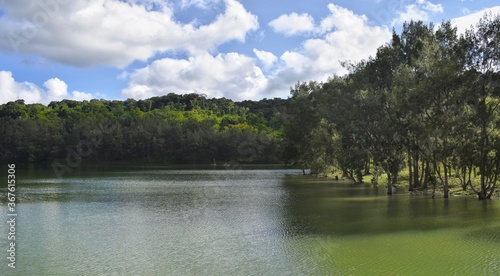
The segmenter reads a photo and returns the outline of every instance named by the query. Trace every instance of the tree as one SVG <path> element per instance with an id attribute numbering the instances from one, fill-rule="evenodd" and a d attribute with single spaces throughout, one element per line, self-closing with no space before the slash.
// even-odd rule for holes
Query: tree
<path id="1" fill-rule="evenodd" d="M 314 149 L 317 145 L 312 145 L 312 135 L 313 131 L 318 125 L 320 121 L 316 106 L 315 91 L 319 90 L 319 85 L 313 82 L 308 83 L 298 83 L 291 90 L 292 96 L 287 105 L 287 109 L 284 133 L 285 137 L 283 158 L 287 164 L 302 168 L 305 175 L 305 169 L 310 167 L 316 158 Z M 319 173 L 316 171 L 310 171 L 314 174 Z"/>
<path id="2" fill-rule="evenodd" d="M 420 131 L 426 135 L 420 137 L 420 143 L 428 148 L 425 158 L 432 160 L 435 173 L 439 178 L 443 186 L 444 198 L 448 198 L 450 167 L 450 159 L 453 154 L 452 152 L 458 142 L 455 138 L 458 124 L 464 119 L 462 115 L 462 106 L 465 100 L 463 93 L 459 90 L 463 78 L 464 52 L 456 33 L 456 28 L 452 27 L 450 22 L 444 22 L 436 31 L 434 35 L 425 41 L 419 58 L 415 63 L 417 73 L 420 77 L 415 91 L 424 97 L 419 97 L 420 108 L 417 112 L 417 117 L 421 124 Z"/>
<path id="3" fill-rule="evenodd" d="M 500 64 L 500 15 L 494 16 L 490 14 L 484 16 L 476 26 L 475 28 L 467 31 L 465 36 L 466 48 L 466 59 L 468 98 L 469 107 L 474 128 L 474 132 L 477 136 L 477 142 L 471 145 L 478 154 L 475 165 L 479 167 L 480 175 L 480 186 L 477 190 L 472 184 L 471 187 L 477 194 L 480 199 L 490 198 L 492 195 L 496 186 L 500 162 L 500 150 L 498 142 L 498 134 L 496 130 L 499 126 L 498 119 L 500 115 L 499 104 L 500 88 L 498 87 Z"/>

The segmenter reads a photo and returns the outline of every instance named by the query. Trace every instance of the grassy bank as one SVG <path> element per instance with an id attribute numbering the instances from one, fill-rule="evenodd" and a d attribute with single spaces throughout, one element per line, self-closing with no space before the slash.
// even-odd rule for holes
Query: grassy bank
<path id="1" fill-rule="evenodd" d="M 404 170 L 399 173 L 398 178 L 398 182 L 393 186 L 397 188 L 397 193 L 423 193 L 431 195 L 433 188 L 429 183 L 427 187 L 421 187 L 414 191 L 409 191 L 409 170 Z M 450 196 L 464 196 L 477 197 L 477 195 L 470 186 L 467 186 L 466 190 L 463 190 L 459 178 L 452 174 L 448 179 L 448 187 Z M 437 197 L 445 195 L 443 191 L 443 186 L 438 178 L 435 193 Z M 380 186 L 387 186 L 388 179 L 386 174 L 380 174 L 378 184 Z M 480 175 L 478 174 L 472 180 L 472 184 L 476 190 L 480 190 Z M 363 177 L 363 182 L 367 184 L 372 184 L 373 175 L 369 174 L 364 176 Z M 498 184 L 492 197 L 500 198 L 500 186 Z"/>

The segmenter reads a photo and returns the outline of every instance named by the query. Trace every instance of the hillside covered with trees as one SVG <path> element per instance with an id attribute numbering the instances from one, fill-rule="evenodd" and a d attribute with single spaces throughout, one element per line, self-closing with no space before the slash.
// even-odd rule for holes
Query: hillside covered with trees
<path id="1" fill-rule="evenodd" d="M 282 115 L 285 99 L 265 99 L 258 102 L 246 101 L 236 103 L 227 99 L 207 99 L 201 95 L 193 94 L 183 95 L 170 94 L 139 101 L 131 99 L 124 101 L 92 100 L 83 102 L 68 100 L 52 102 L 47 106 L 40 104 L 24 104 L 23 100 L 8 103 L 0 106 L 0 160 L 7 162 L 50 164 L 56 160 L 72 163 L 75 158 L 84 158 L 89 162 L 118 162 L 188 164 L 206 164 L 230 162 L 257 163 L 280 163 L 280 147 L 282 123 Z"/>

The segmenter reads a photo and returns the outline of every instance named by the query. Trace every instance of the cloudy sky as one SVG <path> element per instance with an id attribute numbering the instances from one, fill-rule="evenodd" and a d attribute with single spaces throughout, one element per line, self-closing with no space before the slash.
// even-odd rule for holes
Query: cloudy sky
<path id="1" fill-rule="evenodd" d="M 142 99 L 170 93 L 202 93 L 210 97 L 224 97 L 236 100 L 287 97 L 291 86 L 298 81 L 323 81 L 334 74 L 345 74 L 340 61 L 359 61 L 375 54 L 378 47 L 390 39 L 392 27 L 399 31 L 403 22 L 413 19 L 439 23 L 451 19 L 462 31 L 474 23 L 487 10 L 500 13 L 498 1 L 482 0 L 361 0 L 357 1 L 341 0 L 270 0 L 36 0 L 0 0 L 0 104 L 21 98 L 28 103 L 38 102 L 46 104 L 53 100 L 69 99 L 86 100 L 93 98 L 114 99 Z"/>

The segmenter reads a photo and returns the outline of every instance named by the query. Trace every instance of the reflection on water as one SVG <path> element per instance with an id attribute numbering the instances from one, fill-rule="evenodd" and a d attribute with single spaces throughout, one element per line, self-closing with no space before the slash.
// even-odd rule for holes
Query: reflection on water
<path id="1" fill-rule="evenodd" d="M 288 177 L 283 186 L 288 192 L 283 217 L 286 221 L 286 225 L 296 233 L 296 238 L 290 244 L 294 249 L 287 251 L 295 255 L 297 261 L 308 264 L 313 274 L 323 275 L 339 274 L 368 275 L 500 275 L 500 227 L 498 211 L 498 201 L 479 201 L 473 198 L 455 197 L 448 199 L 432 199 L 428 196 L 400 194 L 387 196 L 384 189 L 379 191 L 368 186 L 293 177 Z"/>
<path id="2" fill-rule="evenodd" d="M 479 201 L 471 198 L 457 197 L 449 200 L 433 199 L 424 195 L 415 195 L 399 194 L 392 196 L 385 195 L 385 189 L 375 189 L 369 186 L 313 180 L 308 181 L 303 178 L 294 177 L 288 179 L 284 187 L 288 192 L 289 196 L 284 209 L 286 213 L 284 217 L 293 229 L 300 229 L 304 234 L 337 235 L 371 234 L 421 230 L 434 230 L 446 228 L 486 225 L 497 223 L 498 214 L 494 213 L 498 205 L 492 201 Z"/>
<path id="3" fill-rule="evenodd" d="M 301 170 L 177 170 L 158 168 L 96 169 L 87 168 L 62 179 L 56 179 L 44 171 L 38 172 L 31 170 L 18 173 L 19 223 L 18 227 L 19 253 L 17 275 L 79 275 L 83 274 L 200 275 L 360 275 L 455 274 L 459 275 L 484 274 L 500 274 L 500 227 L 497 201 L 480 201 L 470 198 L 431 199 L 423 195 L 385 195 L 384 189 L 378 190 L 368 186 L 300 176 Z M 5 204 L 2 200 L 1 212 L 6 215 Z M 6 224 L 1 224 L 2 233 L 6 233 Z M 6 266 L 2 266 L 0 275 L 5 275 Z M 0 245 L 5 248 L 8 244 L 3 239 Z"/>

